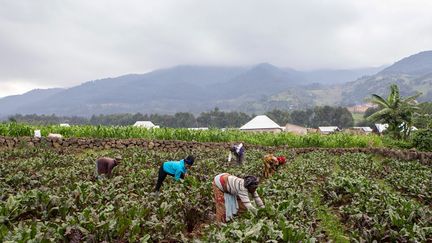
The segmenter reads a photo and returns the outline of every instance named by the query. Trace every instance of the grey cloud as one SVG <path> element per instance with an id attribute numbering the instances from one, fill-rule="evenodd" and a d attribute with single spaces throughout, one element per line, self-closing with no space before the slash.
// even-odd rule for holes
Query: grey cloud
<path id="1" fill-rule="evenodd" d="M 432 16 L 429 12 L 432 7 L 432 2 L 424 0 L 412 1 L 348 1 L 344 0 L 320 1 L 316 0 L 308 1 L 259 0 L 231 1 L 227 0 L 215 1 L 185 0 L 156 1 L 72 0 L 57 1 L 29 0 L 16 1 L 0 0 L 0 85 L 11 80 L 21 80 L 44 86 L 61 87 L 74 85 L 88 80 L 131 73 L 142 73 L 150 70 L 179 64 L 218 65 L 241 65 L 268 62 L 281 66 L 303 69 L 320 68 L 347 68 L 385 64 L 426 49 L 432 49 Z"/>

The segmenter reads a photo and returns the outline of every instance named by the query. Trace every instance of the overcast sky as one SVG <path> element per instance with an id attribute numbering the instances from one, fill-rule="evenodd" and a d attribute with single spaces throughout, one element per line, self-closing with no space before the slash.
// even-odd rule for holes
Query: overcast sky
<path id="1" fill-rule="evenodd" d="M 276 66 L 300 69 L 371 67 L 392 63 L 404 57 L 432 48 L 432 0 L 332 0 L 300 1 L 282 0 L 158 0 L 153 1 L 66 0 L 0 0 L 0 96 L 22 93 L 34 88 L 69 87 L 91 80 L 133 73 L 144 73 L 155 69 L 182 64 L 213 65 L 249 65 L 268 61 Z"/>

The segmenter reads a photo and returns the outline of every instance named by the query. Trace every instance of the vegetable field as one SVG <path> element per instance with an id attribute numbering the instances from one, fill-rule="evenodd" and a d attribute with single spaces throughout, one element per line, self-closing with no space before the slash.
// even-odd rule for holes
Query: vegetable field
<path id="1" fill-rule="evenodd" d="M 336 156 L 320 152 L 314 152 L 295 157 L 284 151 L 278 151 L 275 155 L 286 155 L 288 162 L 272 177 L 261 182 L 258 192 L 266 205 L 255 214 L 246 212 L 229 224 L 217 225 L 214 221 L 214 208 L 211 186 L 212 179 L 217 173 L 228 172 L 236 176 L 261 175 L 263 151 L 248 150 L 244 166 L 240 167 L 226 162 L 227 152 L 218 150 L 194 152 L 198 159 L 184 182 L 176 182 L 168 177 L 158 198 L 152 193 L 159 167 L 163 161 L 183 158 L 186 154 L 148 151 L 138 148 L 131 148 L 120 150 L 84 150 L 77 152 L 57 152 L 53 150 L 40 148 L 0 151 L 0 241 L 27 242 L 31 240 L 35 242 L 85 241 L 92 242 L 190 242 L 194 241 L 217 242 L 235 242 L 338 241 L 432 241 L 432 168 L 413 161 L 402 161 L 356 153 Z M 100 156 L 113 156 L 117 154 L 123 155 L 123 162 L 114 169 L 113 179 L 94 180 L 95 160 Z"/>

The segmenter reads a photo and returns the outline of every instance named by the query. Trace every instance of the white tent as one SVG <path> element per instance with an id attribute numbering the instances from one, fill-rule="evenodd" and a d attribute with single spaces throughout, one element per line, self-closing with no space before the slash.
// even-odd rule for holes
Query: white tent
<path id="1" fill-rule="evenodd" d="M 264 131 L 279 132 L 283 130 L 283 128 L 281 127 L 276 123 L 268 117 L 265 115 L 259 115 L 254 118 L 241 127 L 240 126 L 240 130 L 249 131 Z"/>
<path id="2" fill-rule="evenodd" d="M 159 128 L 159 126 L 155 126 L 151 121 L 138 121 L 132 126 L 136 127 L 149 128 L 147 129 L 152 128 Z"/>

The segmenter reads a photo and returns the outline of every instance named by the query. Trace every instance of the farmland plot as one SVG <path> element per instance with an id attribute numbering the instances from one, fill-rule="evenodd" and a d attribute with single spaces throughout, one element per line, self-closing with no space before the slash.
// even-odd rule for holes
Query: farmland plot
<path id="1" fill-rule="evenodd" d="M 239 176 L 261 174 L 263 151 L 248 150 L 245 166 L 239 167 L 226 162 L 226 151 L 217 150 L 196 152 L 197 162 L 184 182 L 177 183 L 168 177 L 158 198 L 152 193 L 159 167 L 163 161 L 182 158 L 187 154 L 147 151 L 137 148 L 103 151 L 84 150 L 72 153 L 57 153 L 48 149 L 34 148 L 0 152 L 0 241 L 82 241 L 97 242 L 178 241 L 243 242 L 284 241 L 432 241 L 432 214 L 431 201 L 432 169 L 415 161 L 397 161 L 361 154 L 349 154 L 334 156 L 320 152 L 309 153 L 294 158 L 286 151 L 278 151 L 277 155 L 286 155 L 289 162 L 272 177 L 262 181 L 258 191 L 267 206 L 255 213 L 245 213 L 228 224 L 218 225 L 214 223 L 214 208 L 211 186 L 212 179 L 217 173 L 226 172 Z M 94 162 L 98 156 L 113 156 L 120 153 L 124 158 L 121 164 L 114 169 L 114 178 L 107 180 L 94 180 Z"/>

